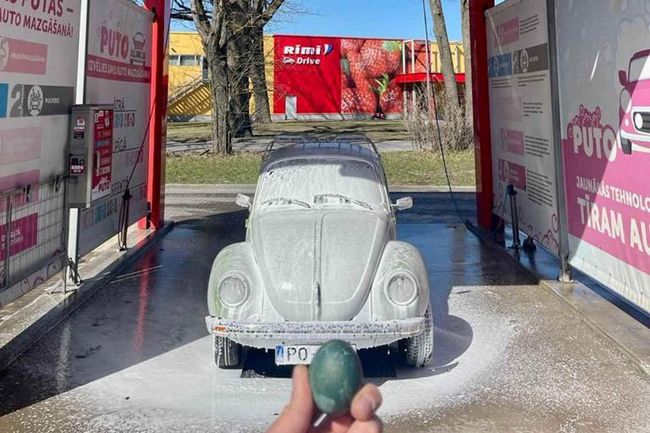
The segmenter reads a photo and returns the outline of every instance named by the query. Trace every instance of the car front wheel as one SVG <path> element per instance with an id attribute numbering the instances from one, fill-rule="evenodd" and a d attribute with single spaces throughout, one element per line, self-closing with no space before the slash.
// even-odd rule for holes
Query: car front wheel
<path id="1" fill-rule="evenodd" d="M 623 138 L 621 138 L 621 147 L 623 151 L 623 153 L 628 155 L 632 153 L 632 144 L 630 140 Z"/>
<path id="2" fill-rule="evenodd" d="M 233 341 L 225 337 L 213 336 L 214 342 L 213 340 L 214 360 L 215 364 L 220 368 L 225 369 L 237 367 L 240 362 L 241 346 Z"/>
<path id="3" fill-rule="evenodd" d="M 433 351 L 433 345 L 434 333 L 431 307 L 428 306 L 425 315 L 425 328 L 422 333 L 401 341 L 403 345 L 404 360 L 406 365 L 418 368 L 425 367 L 431 364 Z"/>

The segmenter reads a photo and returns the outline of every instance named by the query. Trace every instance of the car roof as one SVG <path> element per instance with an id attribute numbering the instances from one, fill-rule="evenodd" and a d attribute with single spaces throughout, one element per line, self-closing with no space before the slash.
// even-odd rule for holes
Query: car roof
<path id="1" fill-rule="evenodd" d="M 645 49 L 647 50 L 643 50 L 636 53 L 632 56 L 631 61 L 641 58 L 646 57 L 649 55 L 650 55 L 650 49 Z"/>
<path id="2" fill-rule="evenodd" d="M 357 160 L 363 160 L 377 167 L 381 167 L 381 158 L 373 142 L 363 134 L 316 135 L 306 134 L 286 135 L 279 136 L 267 147 L 261 169 L 262 172 L 268 167 L 282 161 L 311 158 L 329 158 Z"/>

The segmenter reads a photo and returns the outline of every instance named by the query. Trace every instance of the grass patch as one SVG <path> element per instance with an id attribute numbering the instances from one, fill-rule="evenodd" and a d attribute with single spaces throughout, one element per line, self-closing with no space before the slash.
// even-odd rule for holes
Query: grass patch
<path id="1" fill-rule="evenodd" d="M 382 156 L 384 167 L 390 185 L 432 185 L 436 186 L 447 185 L 441 154 L 434 153 L 410 151 L 402 152 L 385 152 Z M 474 153 L 473 149 L 460 152 L 446 153 L 446 159 L 452 186 L 470 186 L 475 185 L 475 172 Z"/>
<path id="2" fill-rule="evenodd" d="M 193 184 L 256 184 L 262 155 L 258 153 L 239 153 L 230 156 L 208 155 L 197 155 L 167 156 L 167 166 L 166 179 L 167 183 Z M 409 151 L 407 152 L 385 152 L 382 157 L 388 180 L 390 185 L 433 185 L 437 186 L 446 185 L 442 162 L 442 158 L 437 154 Z M 447 162 L 453 186 L 466 186 L 475 184 L 474 163 L 474 152 L 473 150 L 447 154 Z"/>
<path id="3" fill-rule="evenodd" d="M 279 134 L 294 133 L 366 133 L 372 141 L 409 140 L 407 132 L 401 121 L 379 120 L 363 120 L 361 121 L 347 121 L 279 122 L 267 124 L 254 124 L 254 135 L 260 137 L 271 137 Z M 167 139 L 182 142 L 199 142 L 211 140 L 210 123 L 186 122 L 170 122 L 167 126 Z"/>
<path id="4" fill-rule="evenodd" d="M 262 154 L 252 153 L 238 153 L 233 155 L 223 156 L 211 154 L 202 156 L 195 154 L 188 154 L 180 156 L 167 156 L 166 175 L 166 183 L 193 184 L 256 184 L 262 158 Z"/>

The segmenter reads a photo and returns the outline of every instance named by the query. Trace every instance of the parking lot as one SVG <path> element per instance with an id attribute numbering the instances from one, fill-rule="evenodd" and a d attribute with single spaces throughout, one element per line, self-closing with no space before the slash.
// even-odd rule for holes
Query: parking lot
<path id="1" fill-rule="evenodd" d="M 212 261 L 220 248 L 243 239 L 246 214 L 233 205 L 231 193 L 217 194 L 209 189 L 167 191 L 167 217 L 180 221 L 170 233 L 153 244 L 141 257 L 8 368 L 0 374 L 0 431 L 19 432 L 97 431 L 102 432 L 260 432 L 278 415 L 290 392 L 290 380 L 284 377 L 259 377 L 249 362 L 249 377 L 242 377 L 242 370 L 217 370 L 212 361 L 212 341 L 205 328 L 206 286 Z M 380 351 L 363 355 L 366 370 L 376 372 L 371 380 L 379 385 L 385 401 L 379 413 L 389 432 L 501 431 L 560 432 L 650 432 L 650 379 L 609 340 L 591 329 L 582 317 L 557 297 L 521 272 L 500 249 L 480 242 L 458 219 L 446 194 L 420 193 L 414 194 L 415 208 L 398 216 L 398 237 L 416 245 L 424 256 L 429 274 L 435 329 L 434 358 L 432 367 L 410 371 Z M 461 212 L 471 218 L 472 194 L 460 195 Z M 254 359 L 264 361 L 264 354 L 256 353 Z"/>

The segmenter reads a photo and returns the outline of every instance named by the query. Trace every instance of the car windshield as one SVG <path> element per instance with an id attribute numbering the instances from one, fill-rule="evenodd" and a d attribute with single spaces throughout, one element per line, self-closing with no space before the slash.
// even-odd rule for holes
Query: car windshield
<path id="1" fill-rule="evenodd" d="M 287 205 L 291 202 L 315 205 L 332 204 L 372 209 L 377 207 L 384 202 L 380 180 L 373 166 L 366 162 L 351 160 L 330 160 L 300 159 L 276 164 L 262 174 L 261 186 L 256 198 L 256 203 L 263 208 L 279 205 Z M 278 198 L 287 198 L 291 200 L 278 200 Z"/>
<path id="2" fill-rule="evenodd" d="M 633 60 L 630 62 L 629 75 L 628 81 L 632 82 L 636 82 L 642 80 L 650 80 L 650 61 L 648 61 L 648 57 L 644 56 Z"/>

